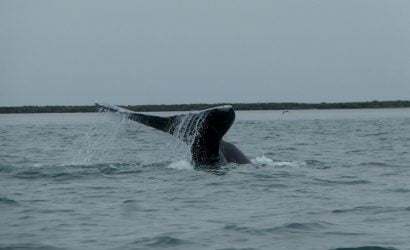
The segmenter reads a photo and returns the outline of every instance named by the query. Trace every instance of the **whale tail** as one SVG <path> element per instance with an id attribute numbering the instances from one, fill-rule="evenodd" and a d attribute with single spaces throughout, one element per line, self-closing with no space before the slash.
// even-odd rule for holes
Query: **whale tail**
<path id="1" fill-rule="evenodd" d="M 174 125 L 177 116 L 167 117 L 162 117 L 143 114 L 138 113 L 130 110 L 113 105 L 103 103 L 99 103 L 97 102 L 94 104 L 98 107 L 103 108 L 101 109 L 119 113 L 125 115 L 129 119 L 164 132 L 167 132 L 172 134 L 172 128 Z"/>
<path id="2" fill-rule="evenodd" d="M 220 154 L 220 145 L 222 138 L 232 125 L 235 118 L 235 113 L 232 106 L 227 105 L 208 109 L 193 113 L 164 117 L 143 114 L 112 105 L 99 103 L 95 103 L 96 106 L 106 110 L 126 115 L 128 119 L 132 120 L 161 131 L 176 135 L 191 146 L 191 151 L 192 159 L 196 165 L 210 165 L 215 164 L 221 161 Z"/>

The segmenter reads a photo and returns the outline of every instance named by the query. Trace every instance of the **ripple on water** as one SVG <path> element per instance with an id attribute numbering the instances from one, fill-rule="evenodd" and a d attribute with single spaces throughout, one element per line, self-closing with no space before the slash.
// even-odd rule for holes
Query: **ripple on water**
<path id="1" fill-rule="evenodd" d="M 12 166 L 8 165 L 0 165 L 0 173 L 8 173 L 12 171 L 13 170 Z"/>
<path id="2" fill-rule="evenodd" d="M 353 180 L 349 181 L 341 180 L 331 180 L 316 178 L 312 179 L 318 184 L 327 186 L 340 185 L 359 185 L 368 184 L 372 182 L 365 180 Z"/>
<path id="3" fill-rule="evenodd" d="M 157 235 L 159 236 L 150 237 L 146 237 L 133 242 L 132 245 L 137 246 L 152 248 L 163 247 L 163 248 L 168 247 L 172 248 L 175 247 L 180 247 L 186 245 L 190 245 L 193 243 L 192 242 L 167 235 Z"/>
<path id="4" fill-rule="evenodd" d="M 304 232 L 315 231 L 323 229 L 325 229 L 331 225 L 330 223 L 318 222 L 310 222 L 306 223 L 290 223 L 282 225 L 283 226 L 275 227 L 268 230 L 271 232 Z"/>
<path id="5" fill-rule="evenodd" d="M 7 171 L 13 178 L 29 180 L 43 179 L 59 181 L 71 180 L 75 180 L 83 178 L 87 178 L 100 177 L 102 176 L 107 177 L 111 175 L 132 174 L 137 174 L 143 171 L 140 167 L 133 164 L 121 164 L 101 163 L 103 164 L 85 165 L 44 165 L 31 167 L 27 166 L 21 167 L 16 167 L 12 169 L 5 168 L 3 171 Z"/>
<path id="6" fill-rule="evenodd" d="M 328 228 L 332 224 L 321 222 L 313 222 L 299 223 L 295 222 L 293 223 L 289 223 L 278 226 L 265 228 L 258 228 L 246 226 L 242 226 L 235 224 L 228 224 L 223 227 L 223 230 L 233 231 L 250 234 L 257 235 L 276 233 L 285 233 L 283 232 L 291 233 L 295 233 L 315 231 L 324 229 Z"/>
<path id="7" fill-rule="evenodd" d="M 370 161 L 372 162 L 363 162 L 359 164 L 359 166 L 366 167 L 394 167 L 394 165 L 389 164 L 391 163 L 380 162 L 376 162 Z"/>
<path id="8" fill-rule="evenodd" d="M 345 247 L 330 249 L 331 250 L 397 250 L 396 248 L 388 247 L 372 246 L 361 246 L 357 247 Z"/>
<path id="9" fill-rule="evenodd" d="M 340 209 L 332 210 L 332 213 L 356 213 L 373 214 L 388 213 L 395 212 L 406 211 L 410 210 L 410 208 L 408 207 L 391 207 L 373 206 L 358 206 L 356 207 L 344 209 Z"/>
<path id="10" fill-rule="evenodd" d="M 324 169 L 331 168 L 325 164 L 326 163 L 318 160 L 306 160 L 305 162 L 308 167 L 320 169 Z"/>
<path id="11" fill-rule="evenodd" d="M 53 179 L 58 181 L 67 180 L 77 179 L 85 177 L 85 173 L 77 173 L 63 172 L 49 171 L 42 169 L 33 169 L 31 170 L 24 170 L 13 174 L 13 177 L 19 179 L 33 180 L 38 179 Z"/>
<path id="12" fill-rule="evenodd" d="M 258 250 L 255 248 L 251 248 L 245 247 L 247 248 L 219 248 L 216 250 Z"/>
<path id="13" fill-rule="evenodd" d="M 59 250 L 64 248 L 60 248 L 48 245 L 36 244 L 26 243 L 28 244 L 17 244 L 1 245 L 0 243 L 0 250 L 35 250 L 39 249 L 46 250 Z"/>
<path id="14" fill-rule="evenodd" d="M 18 202 L 12 199 L 10 199 L 6 197 L 0 197 L 0 205 L 7 205 L 16 206 L 21 205 Z"/>
<path id="15" fill-rule="evenodd" d="M 396 192 L 399 193 L 410 193 L 410 189 L 408 188 L 396 188 L 392 189 L 388 189 L 388 191 Z"/>

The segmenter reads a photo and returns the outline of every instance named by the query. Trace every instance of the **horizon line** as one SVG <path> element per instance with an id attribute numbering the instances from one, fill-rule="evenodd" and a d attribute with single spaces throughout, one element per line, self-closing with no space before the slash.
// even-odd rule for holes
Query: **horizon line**
<path id="1" fill-rule="evenodd" d="M 267 104 L 306 104 L 310 105 L 331 104 L 338 104 L 367 103 L 390 102 L 410 102 L 410 100 L 405 100 L 398 99 L 394 100 L 382 100 L 360 101 L 341 101 L 329 102 L 325 101 L 317 102 L 304 102 L 290 101 L 276 102 L 272 101 L 266 102 L 265 101 L 261 102 L 218 102 L 208 103 L 204 102 L 190 103 L 158 104 L 114 104 L 120 106 L 170 106 L 193 105 L 213 105 L 236 104 L 244 105 Z M 4 106 L 0 106 L 0 108 L 8 108 L 31 107 L 57 107 L 88 106 L 95 106 L 95 101 L 88 104 L 43 104 L 39 105 L 31 104 L 20 105 Z"/>

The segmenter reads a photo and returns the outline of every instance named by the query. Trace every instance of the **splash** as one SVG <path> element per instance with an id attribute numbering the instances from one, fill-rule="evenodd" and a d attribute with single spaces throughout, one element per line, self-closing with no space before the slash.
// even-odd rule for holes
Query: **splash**
<path id="1" fill-rule="evenodd" d="M 194 168 L 189 162 L 184 160 L 180 160 L 180 161 L 173 162 L 169 165 L 166 167 L 168 168 L 180 170 L 193 170 Z"/>
<path id="2" fill-rule="evenodd" d="M 252 163 L 257 166 L 262 166 L 281 167 L 303 167 L 307 165 L 305 162 L 295 161 L 274 161 L 264 155 L 260 156 L 262 157 L 256 157 L 256 158 L 251 160 Z"/>
<path id="3" fill-rule="evenodd" d="M 105 117 L 106 121 L 93 124 L 83 135 L 75 147 L 78 148 L 70 161 L 64 163 L 64 165 L 86 165 L 102 163 L 109 161 L 110 153 L 114 143 L 120 130 L 128 121 L 127 116 L 119 113 L 105 112 L 105 110 L 98 111 L 108 114 Z M 177 116 L 174 127 L 172 127 L 172 135 L 162 148 L 160 147 L 158 153 L 163 160 L 170 160 L 173 162 L 177 162 L 182 161 L 191 162 L 192 158 L 191 149 L 195 143 L 195 139 L 199 136 L 204 123 L 205 114 L 191 113 Z"/>
<path id="4" fill-rule="evenodd" d="M 199 136 L 204 125 L 206 114 L 198 114 L 193 113 L 189 114 L 178 116 L 174 129 L 170 140 L 165 146 L 162 151 L 166 152 L 166 155 L 170 157 L 174 161 L 181 161 L 192 162 L 192 155 L 191 150 L 195 142 L 195 138 Z"/>
<path id="5" fill-rule="evenodd" d="M 262 157 L 256 157 L 256 158 L 251 160 L 251 162 L 255 165 L 273 165 L 274 163 L 274 161 L 273 160 L 269 158 L 264 155 L 260 156 Z"/>
<path id="6" fill-rule="evenodd" d="M 71 161 L 66 163 L 68 165 L 87 165 L 106 162 L 109 156 L 110 151 L 113 143 L 114 142 L 121 127 L 125 124 L 126 120 L 125 116 L 107 112 L 106 120 L 102 123 L 96 123 L 91 126 L 84 134 L 77 146 L 79 148 L 75 154 Z M 102 110 L 98 111 L 102 113 Z"/>

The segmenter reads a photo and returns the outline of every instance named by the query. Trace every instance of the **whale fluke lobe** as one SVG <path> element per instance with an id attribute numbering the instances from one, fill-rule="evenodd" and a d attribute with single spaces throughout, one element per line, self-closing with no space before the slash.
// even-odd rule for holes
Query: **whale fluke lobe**
<path id="1" fill-rule="evenodd" d="M 220 164 L 228 162 L 233 162 L 239 164 L 247 164 L 251 163 L 247 157 L 236 147 L 232 144 L 221 140 L 232 125 L 235 119 L 235 113 L 233 107 L 229 105 L 221 106 L 190 113 L 179 115 L 164 117 L 142 114 L 116 106 L 108 104 L 95 103 L 95 105 L 105 110 L 119 113 L 125 115 L 129 119 L 170 134 L 176 136 L 191 146 L 191 152 L 192 160 L 195 165 L 211 165 Z"/>
<path id="2" fill-rule="evenodd" d="M 126 115 L 128 119 L 141 123 L 145 125 L 165 132 L 169 132 L 172 125 L 174 119 L 170 117 L 162 117 L 143 114 L 142 114 L 113 105 L 100 103 L 95 103 L 95 105 L 105 110 L 115 112 Z"/>

